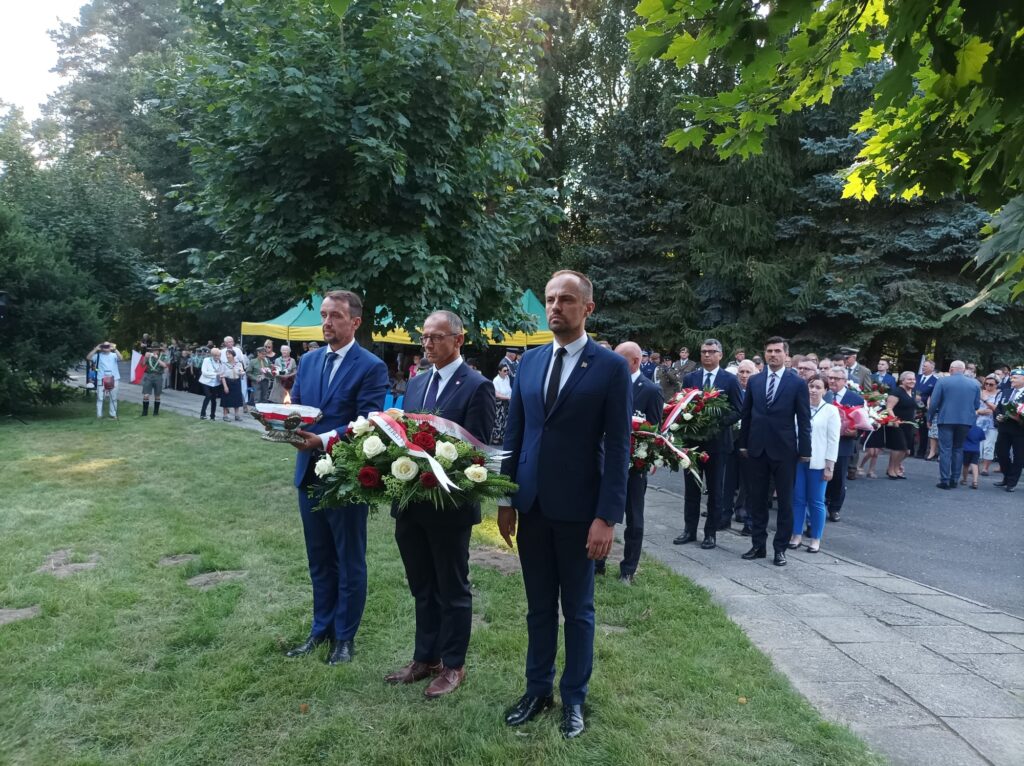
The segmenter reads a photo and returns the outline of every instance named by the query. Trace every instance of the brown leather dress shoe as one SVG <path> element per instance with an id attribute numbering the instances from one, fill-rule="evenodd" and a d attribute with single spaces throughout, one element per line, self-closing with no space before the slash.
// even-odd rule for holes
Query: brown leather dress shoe
<path id="1" fill-rule="evenodd" d="M 442 665 L 440 662 L 434 663 L 427 663 L 414 660 L 402 668 L 385 676 L 385 682 L 392 684 L 407 684 L 414 683 L 429 677 L 437 676 L 442 670 Z"/>
<path id="2" fill-rule="evenodd" d="M 456 668 L 443 667 L 439 675 L 429 684 L 424 693 L 426 697 L 431 699 L 443 696 L 456 690 L 465 678 L 465 671 L 464 667 Z"/>

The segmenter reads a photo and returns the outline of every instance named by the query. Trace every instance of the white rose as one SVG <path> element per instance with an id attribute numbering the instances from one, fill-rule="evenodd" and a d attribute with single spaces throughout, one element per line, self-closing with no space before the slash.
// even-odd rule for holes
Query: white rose
<path id="1" fill-rule="evenodd" d="M 350 423 L 349 426 L 352 430 L 354 435 L 359 436 L 371 433 L 375 428 L 374 424 L 363 416 L 359 416 L 356 420 Z"/>
<path id="2" fill-rule="evenodd" d="M 372 435 L 365 440 L 362 447 L 365 457 L 372 458 L 386 451 L 387 447 L 379 437 L 375 435 Z"/>
<path id="3" fill-rule="evenodd" d="M 680 458 L 680 465 L 681 469 L 686 470 L 690 468 L 691 462 L 689 458 L 685 453 Z"/>
<path id="4" fill-rule="evenodd" d="M 672 431 L 677 431 L 681 428 L 679 424 L 675 422 L 671 424 L 670 429 Z"/>
<path id="5" fill-rule="evenodd" d="M 683 421 L 688 421 L 692 420 L 694 414 L 690 413 L 686 413 L 682 414 L 682 416 Z"/>
<path id="6" fill-rule="evenodd" d="M 476 465 L 472 465 L 463 470 L 466 477 L 475 483 L 481 483 L 487 480 L 488 472 L 484 466 Z"/>
<path id="7" fill-rule="evenodd" d="M 415 461 L 407 457 L 403 456 L 391 463 L 391 474 L 403 482 L 411 481 L 419 473 L 419 468 Z"/>
<path id="8" fill-rule="evenodd" d="M 445 442 L 437 441 L 435 447 L 435 456 L 439 458 L 443 458 L 454 462 L 458 457 L 458 452 L 456 446 L 449 442 Z"/>
<path id="9" fill-rule="evenodd" d="M 314 467 L 314 471 L 317 477 L 322 479 L 327 476 L 333 475 L 335 471 L 335 466 L 331 457 L 325 454 L 317 461 Z"/>
<path id="10" fill-rule="evenodd" d="M 648 453 L 646 446 L 642 445 L 637 447 L 635 451 L 635 456 L 641 459 L 646 458 Z"/>

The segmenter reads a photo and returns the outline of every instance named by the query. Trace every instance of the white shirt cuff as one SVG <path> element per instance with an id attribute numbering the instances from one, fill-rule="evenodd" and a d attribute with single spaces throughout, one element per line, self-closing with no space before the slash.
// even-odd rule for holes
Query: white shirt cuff
<path id="1" fill-rule="evenodd" d="M 319 434 L 322 443 L 322 447 L 326 452 L 327 445 L 331 438 L 333 438 L 337 433 L 336 429 L 325 433 Z"/>

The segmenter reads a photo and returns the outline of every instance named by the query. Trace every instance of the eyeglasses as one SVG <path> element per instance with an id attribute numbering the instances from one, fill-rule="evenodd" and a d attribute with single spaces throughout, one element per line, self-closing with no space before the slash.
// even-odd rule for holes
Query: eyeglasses
<path id="1" fill-rule="evenodd" d="M 459 334 L 456 333 L 446 333 L 448 334 L 443 334 L 421 335 L 421 342 L 424 346 L 429 343 L 436 343 L 441 341 L 447 337 L 453 337 Z"/>
<path id="2" fill-rule="evenodd" d="M 700 354 L 705 355 L 718 354 L 722 352 L 717 349 L 701 349 Z"/>

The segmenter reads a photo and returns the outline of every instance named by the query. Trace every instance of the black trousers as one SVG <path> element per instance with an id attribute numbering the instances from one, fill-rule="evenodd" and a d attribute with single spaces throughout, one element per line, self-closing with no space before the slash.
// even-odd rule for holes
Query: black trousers
<path id="1" fill-rule="evenodd" d="M 1019 482 L 1024 464 L 1024 433 L 1014 433 L 1004 430 L 999 430 L 995 446 L 995 453 L 1005 482 L 1008 487 L 1015 487 Z"/>
<path id="2" fill-rule="evenodd" d="M 415 513 L 402 513 L 396 520 L 395 537 L 406 572 L 410 592 L 414 598 L 416 622 L 414 660 L 434 664 L 440 659 L 446 667 L 458 668 L 464 665 L 472 627 L 472 593 L 469 581 L 469 547 L 472 525 L 456 526 L 423 523 Z"/>
<path id="3" fill-rule="evenodd" d="M 201 417 L 206 417 L 208 402 L 211 406 L 211 417 L 216 421 L 217 411 L 217 401 L 224 396 L 222 386 L 218 385 L 213 386 L 202 384 L 204 397 L 201 408 Z"/>
<path id="4" fill-rule="evenodd" d="M 703 475 L 704 483 L 708 493 L 707 512 L 704 528 L 704 534 L 714 536 L 723 520 L 723 498 L 726 462 L 729 457 L 729 453 L 707 450 L 709 458 L 707 462 L 697 464 Z M 695 533 L 699 524 L 702 489 L 690 471 L 686 471 L 684 482 L 685 489 L 684 512 L 684 530 Z"/>
<path id="5" fill-rule="evenodd" d="M 918 442 L 917 447 L 917 458 L 923 458 L 927 456 L 929 438 L 928 435 L 928 429 L 925 415 L 922 414 L 917 420 L 918 424 L 917 433 Z"/>
<path id="6" fill-rule="evenodd" d="M 795 480 L 797 457 L 782 460 L 772 460 L 766 453 L 756 457 L 747 457 L 751 497 L 749 507 L 751 516 L 752 544 L 754 548 L 765 548 L 767 540 L 767 527 L 769 519 L 768 507 L 771 494 L 771 484 L 773 479 L 778 502 L 776 530 L 772 546 L 776 552 L 785 551 L 793 531 L 792 495 Z"/>
<path id="7" fill-rule="evenodd" d="M 644 528 L 644 505 L 648 479 L 647 473 L 636 473 L 631 471 L 628 478 L 623 537 L 624 545 L 623 559 L 620 563 L 620 576 L 633 576 L 636 572 L 642 550 Z M 602 559 L 595 562 L 595 571 L 604 572 L 606 560 Z"/>
<path id="8" fill-rule="evenodd" d="M 851 456 L 841 455 L 837 457 L 833 473 L 833 477 L 826 486 L 826 505 L 829 512 L 837 513 L 841 511 L 845 500 L 847 489 L 847 473 Z"/>

